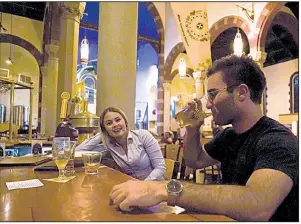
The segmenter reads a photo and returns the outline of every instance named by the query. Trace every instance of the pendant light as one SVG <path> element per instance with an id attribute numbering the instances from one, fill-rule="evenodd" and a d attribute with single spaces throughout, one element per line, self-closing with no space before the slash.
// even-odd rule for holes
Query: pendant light
<path id="1" fill-rule="evenodd" d="M 186 75 L 186 62 L 184 58 L 183 57 L 179 60 L 178 69 L 180 77 L 180 79 L 185 79 Z"/>
<path id="2" fill-rule="evenodd" d="M 238 56 L 241 56 L 243 53 L 243 42 L 241 34 L 239 31 L 239 28 L 237 28 L 237 32 L 234 39 L 234 54 Z"/>
<path id="3" fill-rule="evenodd" d="M 6 58 L 6 63 L 9 65 L 13 64 L 12 55 L 12 43 L 10 43 L 10 56 L 9 56 L 7 60 Z M 11 37 L 12 35 L 12 13 L 11 15 Z"/>

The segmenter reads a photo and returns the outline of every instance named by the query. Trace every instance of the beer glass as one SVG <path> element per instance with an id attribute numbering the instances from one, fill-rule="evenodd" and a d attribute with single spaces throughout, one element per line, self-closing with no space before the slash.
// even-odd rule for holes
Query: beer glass
<path id="1" fill-rule="evenodd" d="M 98 174 L 98 170 L 100 165 L 101 157 L 102 159 L 102 154 L 99 152 L 87 152 L 82 154 L 82 160 L 84 161 L 85 173 L 87 175 L 94 174 Z"/>
<path id="2" fill-rule="evenodd" d="M 208 110 L 206 112 L 206 103 L 207 101 L 205 97 L 201 97 L 203 98 L 193 100 L 193 101 L 186 106 L 185 106 L 183 110 L 177 113 L 174 118 L 175 118 L 181 128 L 183 128 L 189 126 L 193 126 L 197 125 L 200 121 L 212 115 Z"/>
<path id="3" fill-rule="evenodd" d="M 78 141 L 70 141 L 70 145 L 71 153 L 70 158 L 65 168 L 65 174 L 68 176 L 73 176 L 75 174 L 74 163 L 75 149 L 77 142 Z"/>
<path id="4" fill-rule="evenodd" d="M 68 137 L 56 137 L 54 138 L 53 139 L 52 152 L 52 156 L 55 163 L 59 171 L 59 176 L 56 178 L 59 180 L 64 180 L 66 179 L 65 172 L 65 168 L 71 155 L 70 140 L 70 138 Z"/>

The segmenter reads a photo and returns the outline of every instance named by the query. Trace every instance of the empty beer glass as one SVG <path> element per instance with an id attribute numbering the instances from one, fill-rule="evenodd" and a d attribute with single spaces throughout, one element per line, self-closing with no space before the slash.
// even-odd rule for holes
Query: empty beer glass
<path id="1" fill-rule="evenodd" d="M 74 164 L 75 146 L 76 148 L 77 141 L 70 141 L 70 147 L 71 153 L 70 158 L 65 168 L 65 172 L 66 176 L 74 176 L 75 173 Z"/>
<path id="2" fill-rule="evenodd" d="M 174 118 L 175 118 L 181 128 L 183 128 L 189 126 L 193 126 L 197 125 L 200 121 L 212 115 L 211 112 L 206 109 L 206 101 L 207 103 L 206 97 L 203 97 L 199 99 L 196 99 L 191 102 L 186 106 L 185 106 L 183 110 L 177 113 Z"/>

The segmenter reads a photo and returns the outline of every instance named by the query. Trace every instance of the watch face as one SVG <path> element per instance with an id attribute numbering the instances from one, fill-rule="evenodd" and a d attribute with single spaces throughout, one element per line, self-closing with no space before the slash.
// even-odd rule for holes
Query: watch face
<path id="1" fill-rule="evenodd" d="M 167 189 L 169 193 L 178 194 L 182 192 L 182 190 L 183 186 L 181 182 L 177 180 L 170 180 L 167 185 Z"/>
<path id="2" fill-rule="evenodd" d="M 186 29 L 190 37 L 195 40 L 200 41 L 208 41 L 210 37 L 209 34 L 208 24 L 207 19 L 207 14 L 205 11 L 199 10 L 195 10 L 191 12 L 186 19 Z"/>

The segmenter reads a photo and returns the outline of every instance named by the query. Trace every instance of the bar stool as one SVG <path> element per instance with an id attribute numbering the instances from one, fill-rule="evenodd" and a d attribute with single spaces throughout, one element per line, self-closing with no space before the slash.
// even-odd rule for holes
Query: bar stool
<path id="1" fill-rule="evenodd" d="M 166 144 L 160 144 L 160 148 L 164 159 L 165 157 L 166 159 Z"/>

